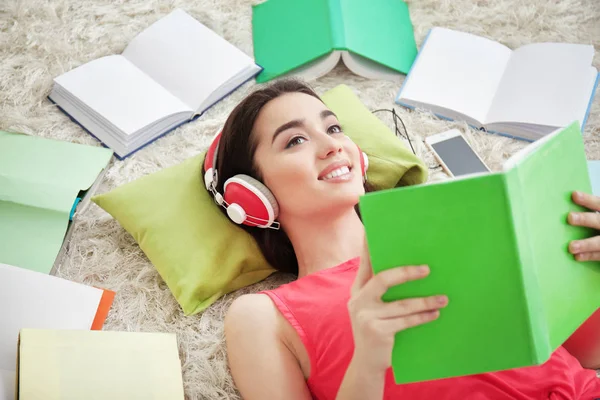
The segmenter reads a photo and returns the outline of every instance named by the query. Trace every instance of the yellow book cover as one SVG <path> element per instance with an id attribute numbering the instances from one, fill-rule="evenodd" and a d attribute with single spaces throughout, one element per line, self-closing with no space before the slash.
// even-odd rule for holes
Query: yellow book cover
<path id="1" fill-rule="evenodd" d="M 18 400 L 82 400 L 119 399 L 136 400 L 183 400 L 184 396 L 180 362 L 175 334 L 101 331 L 23 329 L 20 333 L 18 361 Z"/>

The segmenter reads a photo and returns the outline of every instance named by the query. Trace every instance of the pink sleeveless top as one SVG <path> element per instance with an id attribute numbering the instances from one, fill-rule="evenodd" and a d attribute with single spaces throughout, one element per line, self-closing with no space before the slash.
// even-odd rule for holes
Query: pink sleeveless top
<path id="1" fill-rule="evenodd" d="M 350 289 L 357 271 L 359 259 L 355 258 L 335 267 L 314 273 L 273 290 L 261 292 L 270 297 L 278 309 L 296 331 L 305 347 L 310 360 L 310 374 L 307 383 L 314 399 L 334 400 L 352 357 L 354 344 L 347 304 L 350 296 Z M 561 346 L 544 365 L 492 373 L 402 385 L 395 385 L 390 368 L 387 372 L 385 383 L 384 399 L 433 399 L 510 400 L 550 399 L 554 400 L 573 399 L 593 400 L 600 397 L 600 380 L 596 376 L 595 371 L 583 369 L 577 360 Z"/>

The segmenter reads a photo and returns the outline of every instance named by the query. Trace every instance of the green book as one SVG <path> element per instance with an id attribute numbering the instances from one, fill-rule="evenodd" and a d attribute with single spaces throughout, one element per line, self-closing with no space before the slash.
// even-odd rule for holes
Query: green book
<path id="1" fill-rule="evenodd" d="M 391 288 L 384 296 L 384 301 L 441 294 L 449 295 L 449 303 L 436 321 L 396 333 L 391 365 L 398 384 L 496 371 L 541 364 L 600 306 L 600 262 L 577 262 L 568 252 L 568 242 L 588 237 L 598 233 L 585 228 L 570 226 L 567 222 L 568 212 L 585 210 L 571 202 L 572 191 L 592 192 L 581 132 L 576 123 L 539 140 L 508 160 L 503 172 L 472 175 L 448 181 L 394 189 L 367 194 L 361 198 L 360 205 L 373 267 L 375 273 L 398 266 L 428 264 L 431 270 L 430 277 Z"/>
<path id="2" fill-rule="evenodd" d="M 407 4 L 399 0 L 375 0 L 365 1 L 343 0 L 269 0 L 253 7 L 253 32 L 254 52 L 256 63 L 265 69 L 257 76 L 257 82 L 265 82 L 285 74 L 292 73 L 299 75 L 305 79 L 314 79 L 324 75 L 336 66 L 341 58 L 349 69 L 358 75 L 375 79 L 386 79 L 397 77 L 399 73 L 408 73 L 417 53 L 412 25 Z"/>
<path id="3" fill-rule="evenodd" d="M 102 173 L 112 157 L 112 151 L 104 148 L 81 145 L 38 137 L 0 131 L 0 262 L 48 274 L 60 259 L 72 230 L 71 220 L 74 211 L 81 212 L 89 202 L 88 198 L 99 183 Z"/>

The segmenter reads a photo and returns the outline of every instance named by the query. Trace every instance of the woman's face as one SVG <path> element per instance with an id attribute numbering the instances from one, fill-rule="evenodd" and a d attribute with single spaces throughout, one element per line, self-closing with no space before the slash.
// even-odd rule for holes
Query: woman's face
<path id="1" fill-rule="evenodd" d="M 257 146 L 254 160 L 262 175 L 264 184 L 270 189 L 279 203 L 281 216 L 309 217 L 324 213 L 328 214 L 345 211 L 358 203 L 359 196 L 364 194 L 358 147 L 344 133 L 336 116 L 318 98 L 302 93 L 287 93 L 267 103 L 261 110 L 254 124 L 253 133 Z"/>

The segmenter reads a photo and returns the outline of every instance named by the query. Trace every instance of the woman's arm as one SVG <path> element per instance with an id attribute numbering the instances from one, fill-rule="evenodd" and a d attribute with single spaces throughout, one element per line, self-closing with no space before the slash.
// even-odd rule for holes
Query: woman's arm
<path id="1" fill-rule="evenodd" d="M 596 369 L 600 368 L 600 310 L 598 310 L 564 343 L 564 347 L 574 356 L 579 360 L 583 367 L 592 369 Z M 572 196 L 574 202 L 591 210 L 593 212 L 573 213 L 569 214 L 568 221 L 571 225 L 582 226 L 600 230 L 600 197 L 578 192 L 574 192 Z M 593 261 L 600 260 L 600 236 L 596 236 L 585 240 L 574 241 L 569 244 L 569 251 L 575 256 L 578 261 Z"/>
<path id="2" fill-rule="evenodd" d="M 298 361 L 281 339 L 277 327 L 277 310 L 266 295 L 252 294 L 242 296 L 235 300 L 230 307 L 225 318 L 225 333 L 229 364 L 234 381 L 242 397 L 247 400 L 279 399 L 300 400 L 307 400 L 311 397 Z"/>

